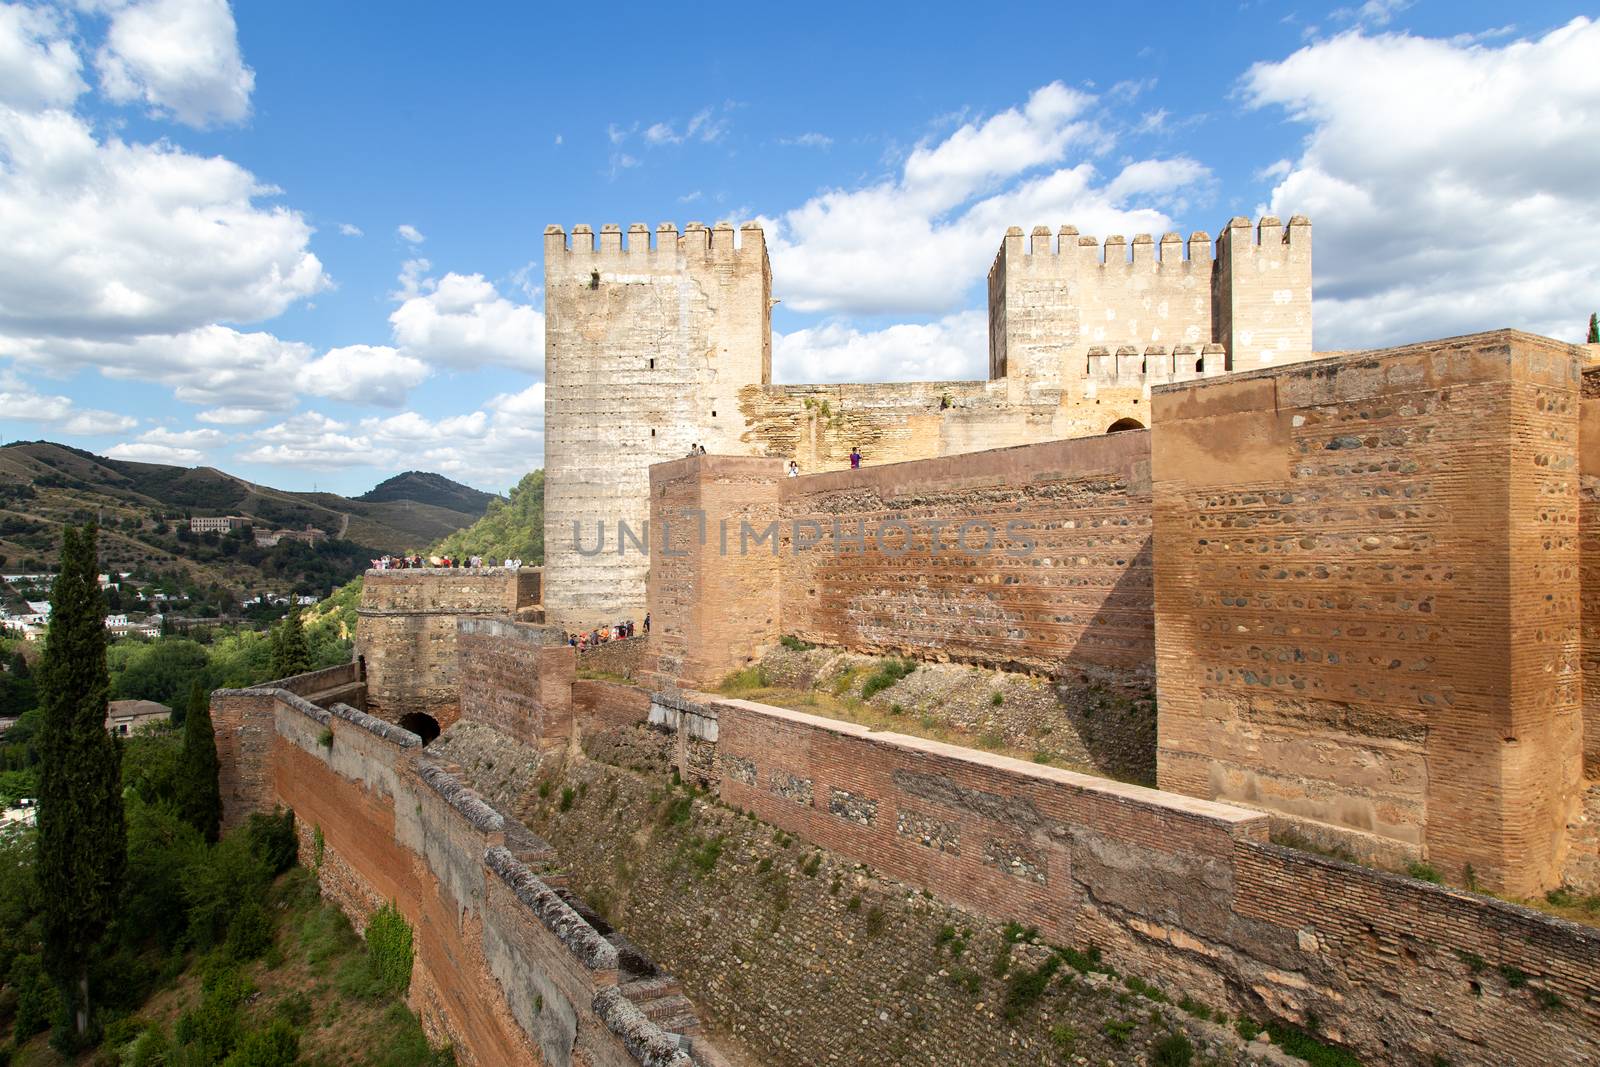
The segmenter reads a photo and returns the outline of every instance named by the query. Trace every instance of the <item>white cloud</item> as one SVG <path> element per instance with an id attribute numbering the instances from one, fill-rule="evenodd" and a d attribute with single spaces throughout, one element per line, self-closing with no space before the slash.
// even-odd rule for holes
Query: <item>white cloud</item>
<path id="1" fill-rule="evenodd" d="M 341 223 L 338 227 L 339 233 L 344 236 L 353 237 L 359 237 L 363 236 L 363 231 L 358 227 L 349 223 Z"/>
<path id="2" fill-rule="evenodd" d="M 928 381 L 979 379 L 987 376 L 987 314 L 979 310 L 962 311 L 926 324 L 898 324 L 875 331 L 862 331 L 846 323 L 835 321 L 773 336 L 774 379 L 783 382 Z"/>
<path id="3" fill-rule="evenodd" d="M 8 4 L 0 7 L 0 105 L 26 110 L 69 106 L 86 87 L 80 75 L 81 60 L 67 38 L 65 29 L 56 13 L 47 9 Z"/>
<path id="4" fill-rule="evenodd" d="M 907 157 L 899 175 L 855 190 L 829 190 L 775 219 L 765 219 L 778 294 L 789 307 L 802 311 L 947 315 L 966 306 L 1008 226 L 1072 223 L 1088 234 L 1158 232 L 1171 228 L 1171 217 L 1154 204 L 1177 210 L 1187 206 L 1187 198 L 1210 188 L 1210 171 L 1190 159 L 1154 160 L 1130 164 L 1110 185 L 1102 182 L 1090 162 L 1064 165 L 1069 152 L 1096 156 L 1113 142 L 1094 119 L 1095 98 L 1054 82 L 1033 92 L 1025 104 L 983 119 L 967 119 L 940 141 L 922 143 Z"/>
<path id="5" fill-rule="evenodd" d="M 390 316 L 394 340 L 402 353 L 415 358 L 462 368 L 497 365 L 542 373 L 544 350 L 544 316 L 530 305 L 513 303 L 480 274 L 464 275 L 449 272 L 437 279 L 420 277 L 428 267 L 427 261 L 412 261 L 402 273 L 400 297 L 403 301 Z"/>
<path id="6" fill-rule="evenodd" d="M 103 0 L 98 6 L 110 12 L 110 25 L 95 60 L 105 96 L 118 103 L 142 102 L 158 113 L 168 114 L 184 124 L 199 127 L 243 121 L 249 114 L 255 73 L 241 60 L 234 18 L 225 0 Z"/>
<path id="7" fill-rule="evenodd" d="M 329 284 L 318 258 L 307 250 L 311 230 L 299 213 L 255 203 L 273 192 L 246 170 L 221 157 L 201 158 L 167 144 L 137 145 L 111 139 L 98 143 L 84 120 L 60 110 L 23 114 L 0 107 L 0 248 L 0 333 L 16 336 L 114 337 L 180 331 L 220 321 L 249 322 L 270 318 Z"/>
<path id="8" fill-rule="evenodd" d="M 665 123 L 655 123 L 646 129 L 643 136 L 645 140 L 653 144 L 674 143 L 681 143 L 683 138 L 674 132 L 671 126 Z"/>
<path id="9" fill-rule="evenodd" d="M 394 407 L 403 403 L 409 390 L 429 376 L 429 368 L 421 360 L 401 354 L 389 346 L 352 345 L 333 349 L 302 367 L 295 378 L 295 384 L 300 390 L 317 396 L 357 403 Z"/>
<path id="10" fill-rule="evenodd" d="M 270 410 L 258 408 L 240 407 L 219 407 L 199 412 L 195 417 L 198 421 L 217 425 L 236 426 L 248 425 L 264 421 L 273 414 Z"/>
<path id="11" fill-rule="evenodd" d="M 1595 197 L 1600 151 L 1595 125 L 1600 108 L 1600 25 L 1582 17 L 1537 39 L 1510 40 L 1496 48 L 1477 42 L 1351 33 L 1304 47 L 1280 62 L 1256 64 L 1242 82 L 1251 105 L 1283 108 L 1293 120 L 1309 126 L 1304 148 L 1272 191 L 1269 205 L 1275 214 L 1308 213 L 1316 227 L 1316 343 L 1321 349 L 1381 345 L 1508 325 L 1578 340 L 1600 283 L 1600 259 L 1589 236 L 1600 231 L 1600 200 Z"/>
<path id="12" fill-rule="evenodd" d="M 88 436 L 126 432 L 136 427 L 139 421 L 135 418 L 108 411 L 78 408 L 70 398 L 58 395 L 48 396 L 34 392 L 9 375 L 7 383 L 17 388 L 0 391 L 0 421 L 11 421 L 39 423 L 69 434 Z"/>
<path id="13" fill-rule="evenodd" d="M 399 237 L 412 244 L 420 244 L 427 238 L 414 226 L 410 224 L 401 224 L 396 231 Z"/>
<path id="14" fill-rule="evenodd" d="M 140 462 L 187 466 L 198 466 L 205 462 L 205 454 L 197 449 L 143 442 L 122 442 L 107 448 L 104 454 L 110 458 Z"/>
<path id="15" fill-rule="evenodd" d="M 227 442 L 228 436 L 222 432 L 214 429 L 204 428 L 176 431 L 161 426 L 143 432 L 138 438 L 139 442 L 176 447 L 203 449 L 216 447 Z"/>

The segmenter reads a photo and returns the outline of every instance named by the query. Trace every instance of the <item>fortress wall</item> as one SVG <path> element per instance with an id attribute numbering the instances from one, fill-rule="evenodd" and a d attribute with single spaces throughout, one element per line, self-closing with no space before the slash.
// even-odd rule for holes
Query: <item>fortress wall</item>
<path id="1" fill-rule="evenodd" d="M 413 927 L 415 960 L 408 1000 L 435 1041 L 450 1041 L 462 1064 L 630 1065 L 643 1063 L 690 1067 L 699 1062 L 644 1016 L 619 983 L 618 949 L 543 881 L 528 864 L 552 858 L 547 845 L 491 808 L 450 774 L 418 756 L 417 736 L 340 704 L 324 710 L 283 689 L 220 691 L 214 696 L 224 774 L 241 749 L 267 770 L 268 794 L 247 799 L 259 811 L 280 803 L 295 810 L 304 861 L 315 862 L 322 891 L 348 914 L 359 931 L 382 903 L 393 901 Z"/>
<path id="2" fill-rule="evenodd" d="M 632 638 L 615 639 L 591 646 L 577 654 L 577 665 L 580 670 L 614 675 L 632 681 L 645 663 L 648 641 L 644 635 L 641 618 L 636 620 L 636 636 Z"/>
<path id="3" fill-rule="evenodd" d="M 1600 780 L 1600 395 L 1590 398 L 1586 395 L 1592 390 L 1600 394 L 1600 373 L 1584 374 L 1584 397 L 1580 407 L 1580 451 L 1578 509 L 1579 516 L 1582 673 L 1584 753 L 1585 771 L 1588 778 Z"/>
<path id="4" fill-rule="evenodd" d="M 1305 1025 L 1314 1013 L 1321 1032 L 1376 1062 L 1422 1061 L 1437 1055 L 1456 1063 L 1572 1063 L 1600 1055 L 1600 932 L 1513 904 L 1270 844 L 1265 814 L 749 702 L 711 699 L 721 800 L 838 854 L 998 921 L 1037 925 L 1048 941 L 1070 945 L 1096 944 L 1115 965 L 1202 1000 Z"/>
<path id="5" fill-rule="evenodd" d="M 651 565 L 647 605 L 652 616 L 651 649 L 655 669 L 644 674 L 662 684 L 713 684 L 729 672 L 755 660 L 776 638 L 779 616 L 779 573 L 781 564 L 772 541 L 741 550 L 741 522 L 760 532 L 776 518 L 782 463 L 768 459 L 704 456 L 655 465 L 650 470 Z"/>
<path id="6" fill-rule="evenodd" d="M 784 477 L 778 462 L 717 457 L 681 460 L 652 467 L 651 642 L 657 665 L 649 684 L 709 687 L 757 658 L 783 634 L 858 651 L 935 657 L 1052 674 L 1064 671 L 1125 687 L 1149 688 L 1153 681 L 1148 434 L 1126 433 L 795 478 Z M 700 543 L 698 521 L 676 518 L 700 511 L 705 514 L 705 544 Z M 672 538 L 671 555 L 662 551 L 659 536 L 665 519 Z M 965 542 L 972 555 L 961 550 L 962 523 L 971 523 Z"/>
<path id="7" fill-rule="evenodd" d="M 619 519 L 640 530 L 648 510 L 648 465 L 686 455 L 695 442 L 721 454 L 747 454 L 739 405 L 740 389 L 770 382 L 770 273 L 761 229 L 753 226 L 736 233 L 725 223 L 710 231 L 693 222 L 681 236 L 673 226 L 659 227 L 653 247 L 648 229 L 631 227 L 625 246 L 619 226 L 602 229 L 598 247 L 588 226 L 575 227 L 570 240 L 557 226 L 545 231 L 546 345 L 546 512 L 547 618 L 565 629 L 587 629 L 642 615 L 647 562 L 640 556 L 581 555 L 574 544 L 573 523 L 580 523 L 585 545 L 592 545 L 597 523 L 604 522 L 613 539 Z"/>
<path id="8" fill-rule="evenodd" d="M 1154 683 L 1150 564 L 1149 434 L 1136 432 L 999 449 L 962 456 L 781 481 L 782 631 L 818 643 L 870 652 L 929 656 L 1052 674 L 1066 671 L 1141 689 Z M 863 552 L 847 540 L 857 524 L 869 534 Z M 795 551 L 795 533 L 817 541 L 809 550 Z M 893 519 L 910 525 L 910 543 L 903 529 L 882 526 Z"/>
<path id="9" fill-rule="evenodd" d="M 368 700 L 374 713 L 393 721 L 408 713 L 430 714 L 443 726 L 456 720 L 459 696 L 456 620 L 467 616 L 514 616 L 519 609 L 538 601 L 540 571 L 498 568 L 450 569 L 370 570 L 364 574 L 362 598 L 358 611 L 357 654 L 365 660 Z"/>
<path id="10" fill-rule="evenodd" d="M 570 736 L 575 653 L 552 629 L 498 619 L 464 618 L 458 621 L 457 643 L 460 660 L 460 720 L 484 723 L 519 741 L 533 745 Z"/>
<path id="11" fill-rule="evenodd" d="M 1506 330 L 1157 391 L 1153 438 L 1159 722 L 1158 775 L 1162 788 L 1268 808 L 1308 835 L 1335 834 L 1344 845 L 1377 856 L 1418 855 L 1460 879 L 1468 866 L 1480 881 L 1516 895 L 1540 892 L 1559 877 L 1565 825 L 1578 796 L 1580 737 L 1578 649 L 1577 364 L 1574 347 Z"/>

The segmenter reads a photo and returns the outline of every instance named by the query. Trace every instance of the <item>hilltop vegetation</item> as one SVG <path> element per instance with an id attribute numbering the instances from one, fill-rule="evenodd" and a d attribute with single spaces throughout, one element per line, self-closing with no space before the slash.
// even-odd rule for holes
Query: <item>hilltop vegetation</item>
<path id="1" fill-rule="evenodd" d="M 61 525 L 99 520 L 102 569 L 136 573 L 145 583 L 161 579 L 215 608 L 237 603 L 240 594 L 263 591 L 322 593 L 358 574 L 375 555 L 416 551 L 477 520 L 494 497 L 432 473 L 408 472 L 390 479 L 356 500 L 329 493 L 292 493 L 258 485 L 211 468 L 186 468 L 110 459 L 51 442 L 22 442 L 0 447 L 0 567 L 13 572 L 40 572 L 55 566 Z M 244 515 L 260 530 L 317 528 L 329 537 L 315 546 L 287 540 L 271 548 L 257 547 L 249 530 L 229 536 L 190 533 L 186 524 L 190 516 Z"/>
<path id="2" fill-rule="evenodd" d="M 471 525 L 439 541 L 431 550 L 432 554 L 456 556 L 480 555 L 494 559 L 519 558 L 527 565 L 542 565 L 544 557 L 544 470 L 537 469 L 524 476 L 507 499 L 492 498 L 485 514 Z"/>

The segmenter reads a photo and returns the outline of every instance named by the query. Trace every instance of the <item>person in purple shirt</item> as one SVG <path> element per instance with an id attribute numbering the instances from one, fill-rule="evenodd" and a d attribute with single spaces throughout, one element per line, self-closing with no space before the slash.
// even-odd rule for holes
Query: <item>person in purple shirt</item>
<path id="1" fill-rule="evenodd" d="M 862 457 L 858 446 L 853 448 L 850 457 L 850 464 L 852 470 L 860 469 Z"/>

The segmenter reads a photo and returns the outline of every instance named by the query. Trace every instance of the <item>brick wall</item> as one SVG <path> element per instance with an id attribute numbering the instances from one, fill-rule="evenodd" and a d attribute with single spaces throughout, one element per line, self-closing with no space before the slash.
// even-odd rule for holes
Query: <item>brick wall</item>
<path id="1" fill-rule="evenodd" d="M 310 861 L 317 830 L 322 840 L 318 875 L 324 891 L 362 928 L 372 910 L 393 900 L 413 927 L 415 960 L 408 1000 L 435 1041 L 449 1041 L 464 1065 L 532 1064 L 619 1065 L 644 1063 L 688 1067 L 700 1063 L 633 1004 L 617 947 L 537 875 L 531 865 L 550 858 L 548 846 L 489 806 L 447 772 L 420 757 L 417 736 L 349 707 L 318 708 L 284 689 L 221 691 L 215 696 L 224 782 L 241 778 L 234 766 L 241 760 L 262 771 L 252 796 L 233 798 L 236 815 L 245 803 L 259 810 L 279 803 L 295 810 L 304 858 Z"/>
<path id="2" fill-rule="evenodd" d="M 536 570 L 450 568 L 405 570 L 366 571 L 358 614 L 357 653 L 365 665 L 370 706 L 373 713 L 394 722 L 407 713 L 429 714 L 444 726 L 455 720 L 458 712 L 456 625 L 459 617 L 515 616 L 519 609 L 538 602 L 540 573 Z"/>
<path id="3" fill-rule="evenodd" d="M 1600 781 L 1600 397 L 1582 399 L 1580 410 L 1580 451 L 1578 504 L 1580 555 L 1579 569 L 1582 629 L 1581 637 L 1583 686 L 1584 757 L 1586 775 Z M 1584 374 L 1585 393 L 1589 393 L 1592 382 L 1596 392 L 1600 392 L 1600 371 Z"/>
<path id="4" fill-rule="evenodd" d="M 465 618 L 458 621 L 457 646 L 460 663 L 460 719 L 484 723 L 522 742 L 536 745 L 570 735 L 575 654 L 554 629 L 495 619 Z"/>
<path id="5" fill-rule="evenodd" d="M 1469 865 L 1480 881 L 1520 895 L 1543 890 L 1558 880 L 1565 827 L 1577 798 L 1580 753 L 1578 583 L 1578 360 L 1574 347 L 1506 330 L 1156 391 L 1153 455 L 1159 708 L 1158 780 L 1164 789 L 1261 806 L 1318 831 L 1335 827 L 1355 849 L 1406 848 L 1462 879 Z"/>
<path id="6" fill-rule="evenodd" d="M 1170 794 L 743 701 L 714 700 L 721 800 L 808 840 L 987 916 L 1033 925 L 1061 944 L 1097 943 L 1120 965 L 1233 1004 L 1235 1008 L 1304 1023 L 1314 1014 L 1324 1032 L 1380 1063 L 1438 1056 L 1459 1063 L 1575 1063 L 1600 1055 L 1600 932 L 1497 900 L 1273 845 L 1266 840 L 1267 816 L 1247 809 Z"/>
<path id="7" fill-rule="evenodd" d="M 631 681 L 645 664 L 648 642 L 642 631 L 642 616 L 634 620 L 638 637 L 607 641 L 598 645 L 593 645 L 578 653 L 577 660 L 580 669 L 615 675 Z"/>
<path id="8" fill-rule="evenodd" d="M 651 642 L 661 683 L 707 687 L 755 659 L 785 633 L 830 646 L 940 658 L 1148 687 L 1153 679 L 1148 434 L 1132 432 L 787 479 L 775 461 L 707 457 L 652 467 Z M 662 520 L 668 520 L 672 554 L 660 551 Z M 696 520 L 681 521 L 694 508 L 705 513 L 704 544 Z M 757 541 L 775 521 L 775 539 Z"/>

